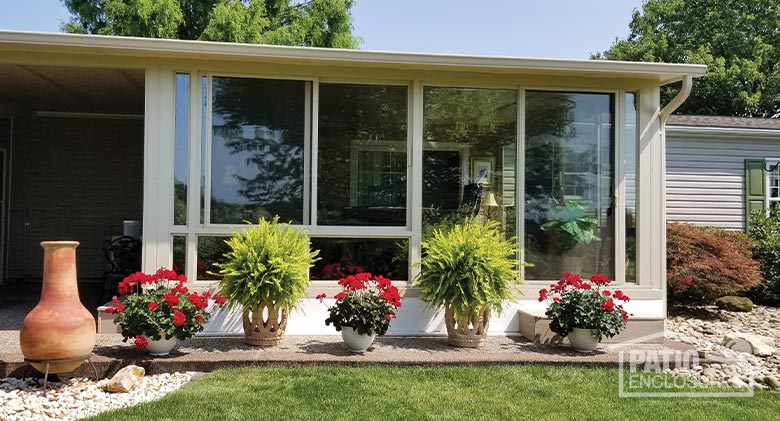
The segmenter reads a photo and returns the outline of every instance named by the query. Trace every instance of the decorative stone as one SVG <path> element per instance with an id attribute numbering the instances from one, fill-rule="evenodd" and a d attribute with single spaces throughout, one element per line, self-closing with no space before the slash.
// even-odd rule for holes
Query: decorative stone
<path id="1" fill-rule="evenodd" d="M 735 332 L 726 334 L 723 341 L 724 346 L 738 352 L 744 352 L 759 356 L 771 356 L 775 351 L 774 344 L 774 340 L 770 337 L 753 334 Z"/>
<path id="2" fill-rule="evenodd" d="M 119 370 L 106 385 L 103 386 L 105 391 L 119 393 L 128 393 L 140 384 L 145 374 L 145 369 L 135 365 L 130 365 Z"/>
<path id="3" fill-rule="evenodd" d="M 751 300 L 746 297 L 732 296 L 724 296 L 716 300 L 716 304 L 719 308 L 730 311 L 739 312 L 751 312 L 753 309 L 753 304 Z"/>
<path id="4" fill-rule="evenodd" d="M 763 379 L 764 381 L 762 382 L 772 389 L 776 390 L 780 388 L 780 380 L 776 377 L 771 376 L 767 376 Z"/>
<path id="5" fill-rule="evenodd" d="M 741 379 L 737 376 L 735 376 L 731 378 L 726 382 L 731 386 L 737 388 L 747 388 L 748 384 L 746 383 Z"/>

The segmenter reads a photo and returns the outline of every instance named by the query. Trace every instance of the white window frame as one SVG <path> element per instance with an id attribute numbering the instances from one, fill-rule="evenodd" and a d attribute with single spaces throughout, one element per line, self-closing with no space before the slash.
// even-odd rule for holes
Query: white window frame
<path id="1" fill-rule="evenodd" d="M 780 162 L 780 158 L 764 158 L 764 164 L 765 192 L 764 196 L 765 200 L 765 209 L 768 214 L 773 204 L 780 203 L 780 186 L 777 187 L 778 193 L 778 197 L 775 198 L 771 197 L 772 188 L 771 183 L 773 177 L 776 177 L 780 184 L 780 165 L 776 165 Z M 766 168 L 771 168 L 776 166 L 773 171 L 766 171 Z"/>

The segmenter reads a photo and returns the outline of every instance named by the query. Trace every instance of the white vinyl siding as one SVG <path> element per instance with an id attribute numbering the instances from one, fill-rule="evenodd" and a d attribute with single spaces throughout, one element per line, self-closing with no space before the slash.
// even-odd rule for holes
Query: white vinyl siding
<path id="1" fill-rule="evenodd" d="M 723 138 L 716 139 L 676 134 L 673 128 L 667 128 L 667 170 L 666 179 L 667 221 L 672 222 L 683 222 L 699 225 L 706 225 L 735 230 L 745 230 L 745 159 L 763 159 L 774 156 L 780 156 L 780 136 L 777 141 L 740 138 L 729 139 Z"/>

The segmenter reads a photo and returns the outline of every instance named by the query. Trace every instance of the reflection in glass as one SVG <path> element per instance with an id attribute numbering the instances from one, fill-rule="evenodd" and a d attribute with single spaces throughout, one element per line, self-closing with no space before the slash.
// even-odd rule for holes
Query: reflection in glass
<path id="1" fill-rule="evenodd" d="M 614 142 L 612 94 L 584 94 L 549 92 L 526 92 L 525 205 L 525 260 L 536 265 L 526 269 L 526 279 L 546 280 L 557 279 L 566 271 L 588 275 L 600 272 L 614 279 L 614 245 L 613 178 L 612 162 Z"/>
<path id="2" fill-rule="evenodd" d="M 229 237 L 227 236 L 219 237 L 198 237 L 197 246 L 197 280 L 218 280 L 221 276 L 213 274 L 220 270 L 213 265 L 215 263 L 224 261 L 224 256 L 230 249 L 225 242 Z"/>
<path id="3" fill-rule="evenodd" d="M 172 270 L 179 274 L 185 274 L 186 270 L 186 241 L 187 237 L 183 235 L 174 235 L 172 239 Z"/>
<path id="4" fill-rule="evenodd" d="M 214 223 L 235 224 L 279 215 L 281 220 L 299 224 L 303 223 L 303 180 L 307 82 L 297 81 L 212 77 L 212 143 L 211 166 L 211 202 L 210 221 Z"/>
<path id="5" fill-rule="evenodd" d="M 429 235 L 433 228 L 452 225 L 468 216 L 474 215 L 499 221 L 509 235 L 515 235 L 515 190 L 517 151 L 516 129 L 517 125 L 517 94 L 515 90 L 430 87 L 424 89 L 423 144 L 423 241 Z"/>
<path id="6" fill-rule="evenodd" d="M 176 73 L 175 102 L 175 137 L 174 166 L 174 225 L 187 225 L 187 193 L 189 172 L 188 170 L 189 160 L 188 156 L 189 132 L 189 110 L 190 106 L 189 83 L 189 74 L 185 73 Z"/>
<path id="7" fill-rule="evenodd" d="M 311 250 L 320 250 L 319 256 L 321 260 L 317 261 L 311 271 L 311 279 L 339 279 L 331 268 L 338 266 L 345 268 L 344 273 L 350 273 L 345 269 L 350 266 L 357 266 L 363 271 L 381 275 L 394 280 L 408 280 L 408 262 L 409 244 L 408 239 L 322 238 L 311 238 Z"/>
<path id="8" fill-rule="evenodd" d="M 317 222 L 321 225 L 341 225 L 406 226 L 407 150 L 407 86 L 320 84 L 320 94 L 318 148 L 318 204 Z"/>
<path id="9" fill-rule="evenodd" d="M 625 235 L 626 261 L 625 278 L 626 282 L 636 282 L 636 207 L 637 187 L 636 180 L 638 161 L 637 162 L 638 130 L 637 97 L 635 93 L 628 92 L 625 97 L 626 107 L 625 111 L 626 125 L 625 130 L 626 136 L 625 149 L 625 194 L 626 200 L 625 207 L 626 217 L 625 224 L 626 230 Z"/>

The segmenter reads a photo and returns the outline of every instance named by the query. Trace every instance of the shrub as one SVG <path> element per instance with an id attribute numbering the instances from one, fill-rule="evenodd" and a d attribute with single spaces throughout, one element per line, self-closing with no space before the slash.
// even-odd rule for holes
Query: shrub
<path id="1" fill-rule="evenodd" d="M 459 320 L 463 314 L 490 309 L 500 315 L 504 300 L 512 300 L 520 282 L 520 266 L 527 264 L 518 261 L 519 250 L 514 237 L 506 238 L 495 221 L 488 221 L 481 225 L 475 218 L 469 218 L 465 222 L 456 224 L 449 230 L 435 229 L 429 239 L 421 242 L 425 254 L 419 263 L 420 272 L 414 285 L 421 288 L 421 300 L 435 307 L 452 304 L 455 314 L 455 319 Z"/>
<path id="2" fill-rule="evenodd" d="M 759 261 L 764 281 L 751 292 L 752 298 L 758 302 L 775 305 L 780 304 L 780 209 L 774 207 L 768 216 L 763 212 L 756 212 L 749 216 L 749 235 L 754 240 L 753 257 Z"/>
<path id="3" fill-rule="evenodd" d="M 710 303 L 721 296 L 735 294 L 753 288 L 762 282 L 758 262 L 752 259 L 750 253 L 752 241 L 742 233 L 731 233 L 721 229 L 677 223 L 670 223 L 667 228 L 667 249 L 668 293 L 669 297 L 696 303 Z"/>
<path id="4" fill-rule="evenodd" d="M 222 277 L 219 283 L 219 292 L 227 299 L 229 308 L 239 307 L 245 312 L 251 311 L 260 303 L 270 300 L 289 308 L 296 308 L 300 299 L 306 297 L 309 284 L 308 270 L 313 266 L 318 251 L 309 251 L 309 241 L 305 234 L 287 224 L 278 222 L 278 217 L 274 217 L 272 221 L 261 219 L 258 223 L 233 234 L 226 242 L 229 250 L 224 256 L 224 262 L 214 263 Z"/>

